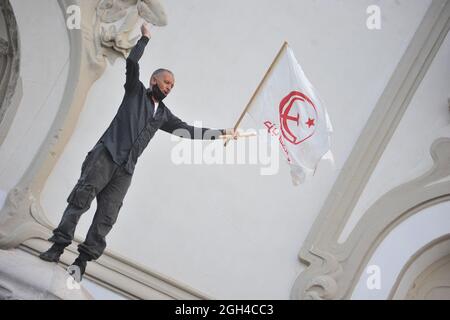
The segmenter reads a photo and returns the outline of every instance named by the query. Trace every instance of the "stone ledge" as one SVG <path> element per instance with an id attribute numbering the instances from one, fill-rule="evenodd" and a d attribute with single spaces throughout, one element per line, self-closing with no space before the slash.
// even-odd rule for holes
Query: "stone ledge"
<path id="1" fill-rule="evenodd" d="M 69 300 L 92 300 L 93 298 L 85 288 L 81 285 L 76 284 L 63 267 L 55 263 L 46 262 L 31 254 L 19 249 L 12 249 L 10 250 L 0 250 L 0 299 L 5 300 L 56 300 L 60 299 Z"/>

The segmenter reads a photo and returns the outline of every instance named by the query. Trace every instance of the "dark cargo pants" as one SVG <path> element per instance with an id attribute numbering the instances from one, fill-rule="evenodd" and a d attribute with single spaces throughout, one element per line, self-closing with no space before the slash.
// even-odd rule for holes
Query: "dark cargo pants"
<path id="1" fill-rule="evenodd" d="M 81 215 L 89 209 L 92 201 L 96 196 L 97 202 L 97 208 L 91 225 L 84 242 L 78 246 L 79 252 L 89 259 L 94 260 L 101 256 L 106 246 L 105 238 L 116 221 L 126 193 L 131 183 L 132 175 L 125 171 L 123 167 L 118 165 L 113 161 L 109 152 L 102 143 L 98 143 L 94 147 L 87 155 L 82 165 L 80 178 L 67 199 L 68 205 L 65 210 L 60 223 L 57 228 L 53 231 L 53 236 L 48 240 L 66 246 L 72 242 L 77 224 Z"/>

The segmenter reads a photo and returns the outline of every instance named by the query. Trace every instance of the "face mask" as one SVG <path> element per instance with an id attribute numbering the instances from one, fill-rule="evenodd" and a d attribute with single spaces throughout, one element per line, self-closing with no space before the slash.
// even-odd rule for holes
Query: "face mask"
<path id="1" fill-rule="evenodd" d="M 162 92 L 157 84 L 156 84 L 152 86 L 152 94 L 155 99 L 160 102 L 161 101 L 167 96 Z"/>

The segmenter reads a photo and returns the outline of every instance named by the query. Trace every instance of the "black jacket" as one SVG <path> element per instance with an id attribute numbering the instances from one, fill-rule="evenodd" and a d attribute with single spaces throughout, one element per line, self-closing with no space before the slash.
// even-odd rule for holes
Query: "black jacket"
<path id="1" fill-rule="evenodd" d="M 139 61 L 149 40 L 146 36 L 142 36 L 130 53 L 126 61 L 126 71 L 125 94 L 117 113 L 111 123 L 98 142 L 104 144 L 110 153 L 114 161 L 119 165 L 124 164 L 124 169 L 132 175 L 138 158 L 146 147 L 158 129 L 184 137 L 195 139 L 216 139 L 220 135 L 224 133 L 224 129 L 197 128 L 187 124 L 174 115 L 161 101 L 153 118 L 154 106 L 153 100 L 150 98 L 151 92 L 139 79 Z"/>

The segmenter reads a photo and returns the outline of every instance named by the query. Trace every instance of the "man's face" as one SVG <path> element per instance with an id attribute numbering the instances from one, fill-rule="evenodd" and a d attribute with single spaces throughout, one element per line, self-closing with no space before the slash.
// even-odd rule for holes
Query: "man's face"
<path id="1" fill-rule="evenodd" d="M 161 91 L 167 96 L 170 92 L 174 86 L 174 82 L 175 82 L 173 75 L 171 73 L 164 71 L 151 78 L 150 85 L 152 86 L 156 84 L 157 84 Z"/>

